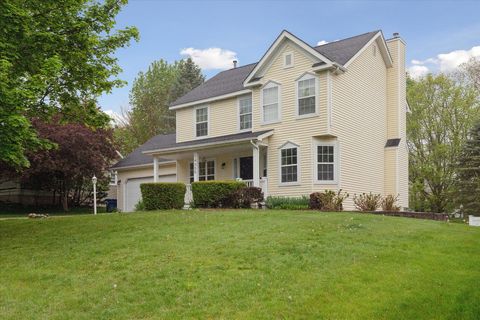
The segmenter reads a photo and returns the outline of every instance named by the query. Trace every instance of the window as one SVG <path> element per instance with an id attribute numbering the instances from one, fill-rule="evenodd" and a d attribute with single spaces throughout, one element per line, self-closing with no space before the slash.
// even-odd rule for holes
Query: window
<path id="1" fill-rule="evenodd" d="M 112 185 L 117 185 L 117 172 L 115 171 L 110 171 L 109 176 L 110 180 L 109 184 Z"/>
<path id="2" fill-rule="evenodd" d="M 290 147 L 288 146 L 281 149 L 281 182 L 285 183 L 298 182 L 298 156 L 297 152 L 298 148 L 296 147 Z"/>
<path id="3" fill-rule="evenodd" d="M 279 120 L 279 86 L 275 84 L 271 83 L 266 85 L 262 91 L 263 107 L 263 122 L 266 123 L 274 122 Z"/>
<path id="4" fill-rule="evenodd" d="M 207 136 L 208 134 L 208 107 L 200 107 L 202 108 L 197 108 L 195 109 L 196 123 L 196 137 Z"/>
<path id="5" fill-rule="evenodd" d="M 336 178 L 335 168 L 336 164 L 335 146 L 330 144 L 324 145 L 317 145 L 317 181 L 331 182 L 335 182 Z"/>
<path id="6" fill-rule="evenodd" d="M 205 161 L 199 162 L 199 181 L 214 180 L 215 180 L 215 161 L 213 160 L 207 160 L 209 161 Z M 194 166 L 193 162 L 190 162 L 190 166 L 189 170 L 190 174 L 189 173 L 190 178 L 190 182 L 191 184 L 194 180 Z"/>
<path id="7" fill-rule="evenodd" d="M 300 116 L 305 115 L 312 114 L 316 113 L 316 78 L 311 75 L 306 75 L 297 81 L 298 109 L 298 115 Z"/>
<path id="8" fill-rule="evenodd" d="M 239 128 L 240 130 L 244 130 L 251 129 L 252 127 L 252 97 L 250 96 L 247 96 L 239 98 L 238 102 L 239 106 Z"/>
<path id="9" fill-rule="evenodd" d="M 293 66 L 293 54 L 290 52 L 286 52 L 288 53 L 285 53 L 283 57 L 284 57 L 284 68 L 294 67 Z"/>

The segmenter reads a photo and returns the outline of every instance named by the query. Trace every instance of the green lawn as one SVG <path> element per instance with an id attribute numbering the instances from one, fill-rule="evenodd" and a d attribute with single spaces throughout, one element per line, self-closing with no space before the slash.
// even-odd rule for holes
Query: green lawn
<path id="1" fill-rule="evenodd" d="M 351 213 L 318 213 L 306 211 L 250 211 L 181 211 L 50 218 L 42 220 L 13 219 L 0 221 L 0 319 L 262 319 L 480 319 L 480 229 L 459 224 Z"/>

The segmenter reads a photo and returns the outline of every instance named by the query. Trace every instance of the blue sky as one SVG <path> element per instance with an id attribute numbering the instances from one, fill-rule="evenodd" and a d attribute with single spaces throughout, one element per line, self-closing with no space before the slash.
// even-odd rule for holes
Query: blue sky
<path id="1" fill-rule="evenodd" d="M 407 43 L 407 65 L 413 73 L 420 75 L 426 72 L 448 71 L 470 56 L 480 56 L 480 30 L 480 2 L 464 1 L 310 1 L 192 1 L 131 0 L 118 17 L 118 26 L 136 26 L 140 32 L 140 42 L 133 42 L 130 47 L 116 51 L 123 71 L 119 78 L 128 81 L 128 85 L 103 96 L 98 100 L 103 110 L 112 110 L 117 113 L 129 107 L 129 91 L 133 80 L 139 71 L 146 70 L 151 62 L 162 58 L 171 61 L 182 59 L 192 54 L 201 62 L 206 76 L 210 77 L 230 64 L 232 57 L 236 57 L 241 65 L 256 62 L 284 28 L 288 30 L 313 46 L 323 40 L 329 42 L 381 28 L 387 38 L 397 31 Z"/>

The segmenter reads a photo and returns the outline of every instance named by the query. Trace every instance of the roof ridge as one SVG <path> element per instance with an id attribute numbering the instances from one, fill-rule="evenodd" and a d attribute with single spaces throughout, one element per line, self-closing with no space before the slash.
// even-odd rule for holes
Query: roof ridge
<path id="1" fill-rule="evenodd" d="M 312 48 L 317 48 L 331 44 L 340 42 L 354 38 L 366 35 L 367 34 L 373 33 L 377 33 L 383 31 L 380 29 L 378 29 L 373 31 L 367 32 L 353 36 L 345 38 L 330 42 L 320 45 L 318 45 Z"/>

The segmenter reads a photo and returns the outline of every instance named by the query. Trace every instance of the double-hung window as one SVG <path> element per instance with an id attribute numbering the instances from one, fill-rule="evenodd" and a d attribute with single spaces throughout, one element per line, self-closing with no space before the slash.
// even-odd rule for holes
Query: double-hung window
<path id="1" fill-rule="evenodd" d="M 336 149 L 335 151 L 336 146 L 333 144 L 318 144 L 317 147 L 317 157 L 316 162 L 317 168 L 316 172 L 317 176 L 317 181 L 322 182 L 330 183 L 334 183 L 337 179 L 336 174 L 337 159 Z"/>
<path id="2" fill-rule="evenodd" d="M 314 75 L 307 74 L 301 78 L 297 82 L 297 87 L 298 109 L 298 114 L 299 116 L 311 114 L 316 114 L 316 79 Z"/>
<path id="3" fill-rule="evenodd" d="M 196 129 L 196 137 L 200 137 L 209 135 L 208 134 L 208 120 L 209 116 L 208 107 L 206 106 L 204 107 L 199 107 L 195 109 Z"/>
<path id="4" fill-rule="evenodd" d="M 240 97 L 238 101 L 239 113 L 239 129 L 242 130 L 247 130 L 252 128 L 252 97 L 250 96 L 243 96 L 245 97 Z"/>
<path id="5" fill-rule="evenodd" d="M 215 180 L 215 161 L 213 160 L 209 160 L 207 161 L 199 162 L 199 181 Z M 191 184 L 194 180 L 194 165 L 192 161 L 189 168 L 190 182 Z"/>
<path id="6" fill-rule="evenodd" d="M 279 96 L 280 90 L 278 85 L 270 81 L 262 90 L 262 100 L 263 122 L 266 123 L 275 122 L 279 120 L 279 107 L 280 105 L 279 100 Z"/>
<path id="7" fill-rule="evenodd" d="M 281 179 L 281 183 L 291 183 L 298 182 L 298 147 L 288 144 L 280 149 L 280 161 Z"/>

